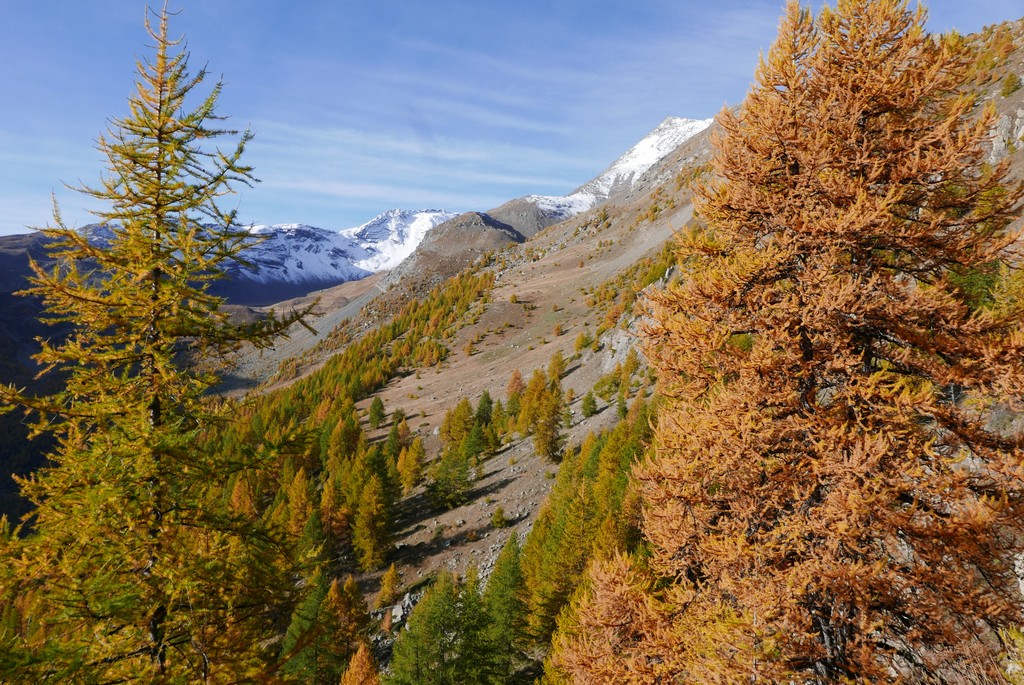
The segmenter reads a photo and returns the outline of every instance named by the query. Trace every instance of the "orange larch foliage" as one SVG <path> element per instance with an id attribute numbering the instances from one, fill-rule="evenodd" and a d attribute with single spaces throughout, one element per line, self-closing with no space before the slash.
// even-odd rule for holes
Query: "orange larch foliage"
<path id="1" fill-rule="evenodd" d="M 658 371 L 662 402 L 655 457 L 634 471 L 634 485 L 644 502 L 643 531 L 650 553 L 642 562 L 619 557 L 591 569 L 592 589 L 580 612 L 580 629 L 556 646 L 558 668 L 574 682 L 942 682 L 964 667 L 997 673 L 1000 629 L 1024 621 L 1014 560 L 1024 549 L 1024 475 L 1022 438 L 994 430 L 993 413 L 1018 408 L 1024 392 L 1024 303 L 1017 234 L 1007 228 L 1020 213 L 1024 186 L 1007 180 L 1007 168 L 983 163 L 994 112 L 964 92 L 972 56 L 963 39 L 925 34 L 925 14 L 898 0 L 841 0 L 816 18 L 792 2 L 742 109 L 719 114 L 713 179 L 698 190 L 697 209 L 706 226 L 680 236 L 680 284 L 649 296 L 646 353 Z"/>
<path id="2" fill-rule="evenodd" d="M 340 685 L 378 685 L 380 681 L 375 661 L 365 642 L 361 642 L 358 649 L 343 676 Z"/>

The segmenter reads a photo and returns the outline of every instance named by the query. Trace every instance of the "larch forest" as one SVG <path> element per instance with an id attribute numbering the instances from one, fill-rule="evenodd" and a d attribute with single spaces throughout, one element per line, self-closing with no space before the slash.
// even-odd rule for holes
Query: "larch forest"
<path id="1" fill-rule="evenodd" d="M 840 0 L 816 13 L 790 1 L 743 104 L 718 113 L 708 159 L 682 165 L 635 209 L 602 208 L 521 244 L 488 251 L 449 278 L 365 307 L 363 326 L 344 321 L 261 386 L 244 394 L 218 391 L 237 361 L 316 324 L 317 301 L 252 318 L 236 317 L 209 288 L 254 240 L 227 202 L 236 188 L 256 182 L 244 156 L 252 132 L 230 130 L 216 108 L 221 91 L 169 35 L 166 7 L 146 27 L 156 47 L 141 61 L 126 113 L 97 142 L 107 166 L 99 182 L 78 189 L 105 206 L 96 216 L 113 234 L 104 244 L 64 224 L 58 207 L 46 232 L 51 250 L 24 290 L 66 334 L 43 340 L 35 359 L 52 392 L 0 385 L 0 411 L 21 416 L 47 447 L 45 465 L 18 481 L 31 512 L 17 520 L 0 519 L 0 683 L 321 683 L 325 684 L 1024 683 L 1024 432 L 1024 282 L 1021 225 L 1024 185 L 1013 154 L 992 155 L 997 102 L 1021 88 L 1004 63 L 1024 54 L 1006 24 L 974 36 L 928 34 L 925 11 L 902 0 Z M 442 397 L 434 419 L 408 409 L 455 360 L 484 363 L 488 341 L 524 323 L 475 324 L 497 310 L 545 328 L 543 365 L 504 364 L 500 381 L 483 392 Z M 599 285 L 558 295 L 517 292 L 516 275 L 558 259 L 558 249 L 580 244 L 579 272 L 685 201 L 693 204 L 693 218 Z M 495 498 L 499 475 L 534 470 L 546 496 L 534 506 Z M 607 368 L 596 369 L 615 336 L 631 336 Z M 593 319 L 569 319 L 570 304 Z"/>

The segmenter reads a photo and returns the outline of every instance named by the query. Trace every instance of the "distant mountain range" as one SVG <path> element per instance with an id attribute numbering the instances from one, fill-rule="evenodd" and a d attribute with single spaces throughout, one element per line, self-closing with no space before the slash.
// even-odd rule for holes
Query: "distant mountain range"
<path id="1" fill-rule="evenodd" d="M 242 253 L 249 265 L 229 268 L 228 278 L 215 284 L 211 290 L 233 303 L 253 306 L 271 304 L 367 276 L 373 273 L 392 270 L 414 253 L 431 230 L 457 219 L 459 215 L 439 209 L 410 210 L 394 209 L 383 212 L 361 226 L 337 231 L 300 224 L 256 225 L 248 229 L 265 240 Z M 669 117 L 595 178 L 565 196 L 532 195 L 510 201 L 488 212 L 472 212 L 438 235 L 463 235 L 467 227 L 478 225 L 497 234 L 498 239 L 520 241 L 553 224 L 590 209 L 631 188 L 642 175 L 680 145 L 709 126 L 712 119 L 696 120 Z M 26 241 L 41 248 L 42 236 L 0 236 L 0 253 L 24 253 Z M 466 236 L 453 240 L 438 238 L 451 249 L 479 247 L 480 241 Z M 96 225 L 87 227 L 101 242 L 108 232 Z"/>
<path id="2" fill-rule="evenodd" d="M 228 270 L 228 278 L 213 289 L 237 304 L 258 305 L 269 304 L 348 281 L 361 279 L 375 272 L 393 269 L 415 250 L 429 230 L 457 215 L 441 210 L 413 210 L 393 209 L 380 214 L 361 226 L 340 231 L 335 231 L 299 224 L 289 224 L 250 227 L 252 234 L 265 238 L 261 243 L 245 251 L 242 255 L 251 266 L 236 266 Z"/>
<path id="3" fill-rule="evenodd" d="M 357 227 L 338 231 L 297 224 L 252 227 L 252 232 L 267 239 L 243 255 L 254 267 L 233 269 L 230 280 L 221 288 L 226 296 L 240 304 L 266 304 L 395 268 L 414 252 L 431 230 L 455 219 L 458 215 L 442 210 L 410 210 L 392 209 Z M 538 230 L 590 209 L 627 190 L 648 170 L 687 140 L 710 126 L 712 119 L 697 120 L 669 117 L 599 175 L 566 196 L 532 195 L 514 200 L 488 212 L 473 213 L 481 226 L 503 229 L 509 239 L 521 239 L 535 234 Z M 452 228 L 472 222 L 464 216 Z"/>

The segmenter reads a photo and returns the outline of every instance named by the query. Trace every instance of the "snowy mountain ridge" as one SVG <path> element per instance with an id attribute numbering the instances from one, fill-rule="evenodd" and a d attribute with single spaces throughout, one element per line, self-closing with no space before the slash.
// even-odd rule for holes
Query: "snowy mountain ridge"
<path id="1" fill-rule="evenodd" d="M 358 227 L 341 231 L 341 235 L 352 238 L 372 252 L 370 256 L 357 263 L 359 267 L 374 272 L 393 269 L 414 251 L 429 230 L 458 215 L 442 210 L 420 210 L 416 211 L 397 209 L 393 209 L 382 213 L 370 221 Z"/>
<path id="2" fill-rule="evenodd" d="M 558 219 L 563 220 L 592 208 L 605 201 L 618 191 L 630 187 L 647 171 L 683 143 L 707 128 L 713 123 L 713 119 L 694 120 L 677 117 L 667 117 L 651 132 L 609 166 L 605 171 L 567 196 L 553 196 L 531 195 L 524 199 L 537 205 L 540 209 Z"/>
<path id="3" fill-rule="evenodd" d="M 261 243 L 245 250 L 241 256 L 253 265 L 238 268 L 234 276 L 259 283 L 325 281 L 341 282 L 360 279 L 379 271 L 390 270 L 412 253 L 429 229 L 457 215 L 443 210 L 404 210 L 397 209 L 384 212 L 363 225 L 339 231 L 333 231 L 301 224 L 256 225 L 249 228 L 250 233 L 266 238 Z"/>
<path id="4" fill-rule="evenodd" d="M 278 301 L 301 291 L 306 292 L 364 278 L 376 272 L 393 270 L 416 250 L 431 229 L 454 218 L 457 214 L 437 209 L 412 210 L 392 209 L 382 213 L 362 225 L 341 230 L 330 230 L 299 223 L 249 226 L 247 231 L 264 239 L 243 251 L 241 257 L 248 264 L 236 264 L 226 269 L 232 297 L 239 301 Z M 596 177 L 566 196 L 532 195 L 507 203 L 493 212 L 496 219 L 520 231 L 523 236 L 533 235 L 537 230 L 584 212 L 633 187 L 644 174 L 679 146 L 711 125 L 712 119 L 696 120 L 668 117 Z M 93 225 L 89 227 L 92 241 L 102 242 L 112 237 L 109 227 Z"/>

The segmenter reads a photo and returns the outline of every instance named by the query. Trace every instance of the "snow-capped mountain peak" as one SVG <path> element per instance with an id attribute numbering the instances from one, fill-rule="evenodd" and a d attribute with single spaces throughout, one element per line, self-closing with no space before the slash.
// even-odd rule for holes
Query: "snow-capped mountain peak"
<path id="1" fill-rule="evenodd" d="M 714 119 L 695 120 L 676 117 L 667 117 L 657 127 L 620 157 L 598 176 L 567 196 L 548 196 L 532 195 L 524 199 L 534 203 L 542 210 L 561 220 L 583 212 L 606 200 L 617 191 L 630 186 L 657 163 L 687 140 L 710 126 Z"/>
<path id="2" fill-rule="evenodd" d="M 421 210 L 417 211 L 394 209 L 380 214 L 361 226 L 339 231 L 340 235 L 347 237 L 357 242 L 369 251 L 370 255 L 355 264 L 360 267 L 372 272 L 392 269 L 412 253 L 429 230 L 458 215 L 442 210 Z"/>
<path id="3" fill-rule="evenodd" d="M 597 178 L 586 184 L 582 188 L 593 188 L 610 194 L 618 185 L 635 180 L 685 141 L 704 130 L 713 123 L 713 119 L 694 120 L 675 117 L 669 117 L 664 120 L 650 133 L 614 162 Z"/>
<path id="4" fill-rule="evenodd" d="M 441 210 L 396 210 L 386 211 L 359 227 L 336 231 L 300 224 L 257 225 L 249 227 L 250 233 L 266 238 L 262 242 L 246 250 L 242 255 L 253 267 L 239 267 L 236 274 L 243 279 L 260 283 L 337 283 L 364 278 L 374 272 L 392 269 L 412 252 L 430 229 L 455 215 Z"/>

